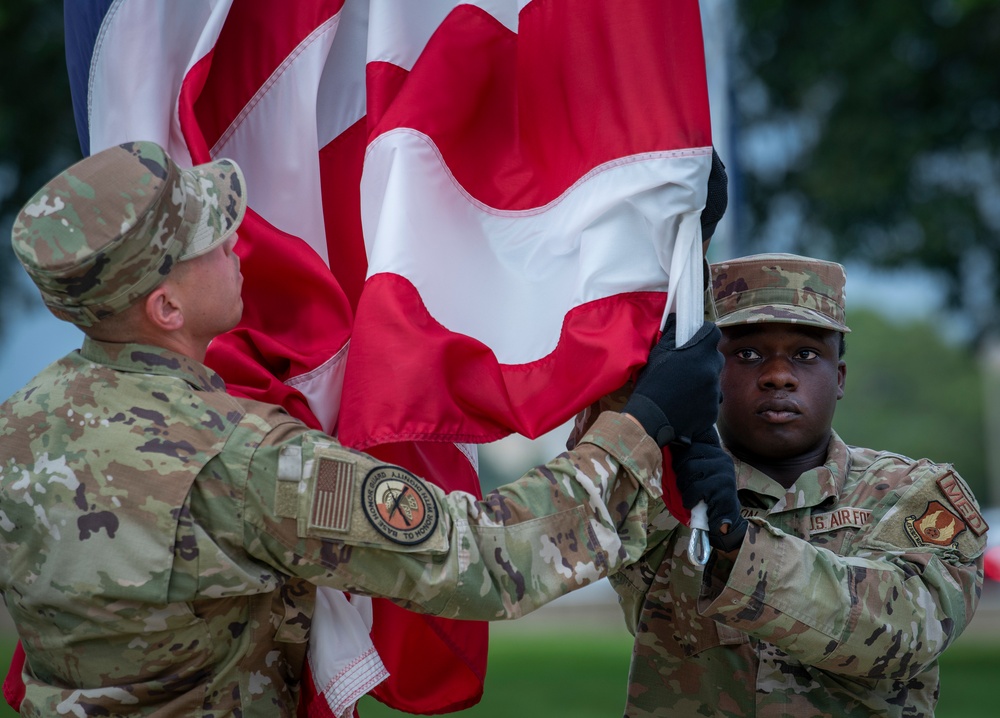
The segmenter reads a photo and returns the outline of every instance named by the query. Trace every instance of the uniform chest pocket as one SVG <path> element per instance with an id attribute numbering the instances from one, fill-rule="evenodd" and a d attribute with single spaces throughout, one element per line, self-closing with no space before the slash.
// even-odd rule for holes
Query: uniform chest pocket
<path id="1" fill-rule="evenodd" d="M 709 649 L 727 645 L 737 645 L 749 642 L 747 635 L 698 613 L 697 602 L 703 579 L 702 570 L 691 565 L 686 556 L 687 539 L 686 532 L 678 532 L 683 534 L 680 539 L 673 542 L 670 553 L 662 560 L 658 571 L 649 585 L 640 620 L 645 624 L 644 635 L 655 636 L 659 644 L 658 650 L 666 650 L 680 660 Z"/>
<path id="2" fill-rule="evenodd" d="M 179 505 L 170 508 L 154 506 L 148 496 L 147 501 L 139 504 L 109 502 L 106 506 L 92 500 L 82 512 L 77 506 L 60 506 L 49 511 L 49 519 L 59 524 L 59 550 L 48 552 L 40 566 L 42 584 L 61 588 L 57 593 L 66 596 L 69 602 L 97 595 L 103 601 L 122 600 L 153 604 L 166 603 L 176 552 L 183 552 L 185 547 L 176 545 L 179 524 L 183 518 Z"/>
<path id="3" fill-rule="evenodd" d="M 695 655 L 704 651 L 722 646 L 736 646 L 749 642 L 749 637 L 741 631 L 706 617 L 698 616 L 696 622 L 685 629 L 685 634 L 679 647 L 683 650 L 685 655 Z"/>
<path id="4" fill-rule="evenodd" d="M 26 600 L 57 606 L 71 613 L 92 599 L 104 602 L 129 601 L 164 604 L 170 583 L 176 549 L 181 525 L 192 520 L 185 512 L 186 500 L 197 472 L 153 462 L 138 454 L 148 465 L 141 470 L 110 461 L 103 464 L 76 462 L 62 474 L 36 466 L 19 503 L 14 540 L 16 549 L 9 562 L 14 583 L 24 578 Z"/>
<path id="5" fill-rule="evenodd" d="M 272 606 L 273 622 L 277 624 L 274 640 L 280 643 L 304 644 L 309 640 L 316 601 L 316 588 L 307 582 L 297 579 L 289 578 L 274 595 L 274 600 Z"/>

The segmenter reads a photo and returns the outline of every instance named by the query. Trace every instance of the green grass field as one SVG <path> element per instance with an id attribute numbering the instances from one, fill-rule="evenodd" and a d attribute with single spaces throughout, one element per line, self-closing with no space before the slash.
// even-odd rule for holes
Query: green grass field
<path id="1" fill-rule="evenodd" d="M 450 715 L 474 718 L 488 718 L 503 716 L 571 716 L 578 718 L 620 716 L 624 705 L 631 640 L 623 626 L 620 633 L 607 631 L 574 633 L 567 631 L 530 635 L 524 631 L 510 632 L 495 626 L 492 631 L 484 699 L 476 706 Z M 359 704 L 359 714 L 364 718 L 385 718 L 409 715 L 388 708 L 367 696 Z"/>
<path id="2" fill-rule="evenodd" d="M 477 706 L 451 715 L 474 718 L 508 717 L 512 715 L 535 716 L 573 716 L 577 718 L 606 718 L 622 715 L 630 643 L 629 636 L 610 632 L 596 633 L 589 631 L 536 634 L 495 630 L 492 638 L 485 696 Z M 942 692 L 937 718 L 976 718 L 996 715 L 996 693 L 1000 664 L 1000 643 L 964 636 L 942 658 Z M 390 718 L 409 715 L 388 709 L 371 698 L 364 698 L 359 708 L 361 718 Z M 0 666 L 7 666 L 14 646 L 12 641 L 1 641 L 0 646 Z M 15 713 L 4 704 L 0 708 L 0 718 L 14 717 Z"/>

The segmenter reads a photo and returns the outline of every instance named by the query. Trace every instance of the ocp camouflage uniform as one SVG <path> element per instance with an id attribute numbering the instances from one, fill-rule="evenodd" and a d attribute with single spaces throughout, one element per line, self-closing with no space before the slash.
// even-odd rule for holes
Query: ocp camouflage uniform
<path id="1" fill-rule="evenodd" d="M 787 716 L 932 716 L 939 695 L 938 656 L 969 624 L 982 589 L 985 526 L 971 492 L 951 466 L 848 446 L 835 434 L 824 466 L 805 473 L 789 490 L 747 464 L 735 461 L 742 511 L 752 525 L 733 566 L 723 566 L 715 554 L 703 573 L 686 559 L 690 531 L 664 510 L 651 520 L 648 555 L 612 578 L 630 630 L 637 636 L 630 672 L 626 716 L 753 716 L 760 718 Z"/>
<path id="2" fill-rule="evenodd" d="M 619 414 L 602 415 L 578 447 L 479 501 L 462 491 L 447 494 L 396 467 L 386 467 L 291 418 L 278 407 L 229 396 L 219 375 L 190 358 L 151 346 L 108 344 L 86 339 L 82 349 L 53 364 L 0 407 L 0 584 L 28 658 L 23 716 L 144 714 L 206 716 L 294 714 L 317 584 L 360 594 L 395 597 L 407 608 L 447 617 L 484 620 L 518 617 L 637 558 L 644 549 L 647 501 L 659 495 L 660 451 L 637 424 Z"/>

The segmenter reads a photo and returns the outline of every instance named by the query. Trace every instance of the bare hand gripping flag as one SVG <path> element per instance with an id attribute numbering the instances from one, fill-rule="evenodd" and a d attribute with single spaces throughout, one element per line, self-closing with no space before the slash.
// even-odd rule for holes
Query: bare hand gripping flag
<path id="1" fill-rule="evenodd" d="M 475 445 L 518 432 L 533 437 L 551 430 L 624 382 L 644 361 L 658 333 L 668 298 L 679 314 L 695 317 L 701 301 L 701 213 L 711 161 L 711 135 L 698 0 L 477 0 L 321 0 L 277 3 L 264 0 L 72 0 L 65 3 L 68 66 L 81 145 L 88 154 L 127 140 L 157 140 L 185 167 L 219 157 L 233 158 L 246 172 L 250 209 L 239 233 L 246 309 L 240 326 L 212 343 L 208 359 L 234 393 L 281 404 L 302 421 L 448 488 L 479 496 Z M 399 710 L 423 713 L 456 711 L 480 700 L 486 664 L 486 624 L 421 617 L 391 604 L 321 589 L 317 597 L 301 715 L 347 715 L 366 691 Z M 341 509 L 330 495 L 331 516 Z"/>

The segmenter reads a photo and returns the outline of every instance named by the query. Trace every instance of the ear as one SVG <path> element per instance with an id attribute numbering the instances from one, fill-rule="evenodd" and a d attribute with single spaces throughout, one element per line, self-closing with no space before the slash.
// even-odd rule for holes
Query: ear
<path id="1" fill-rule="evenodd" d="M 837 400 L 843 399 L 846 382 L 847 367 L 845 362 L 842 359 L 838 364 L 838 385 Z"/>
<path id="2" fill-rule="evenodd" d="M 161 284 L 146 296 L 144 303 L 144 311 L 145 317 L 158 331 L 171 332 L 179 330 L 184 326 L 184 319 L 183 312 L 176 295 L 169 281 Z"/>

